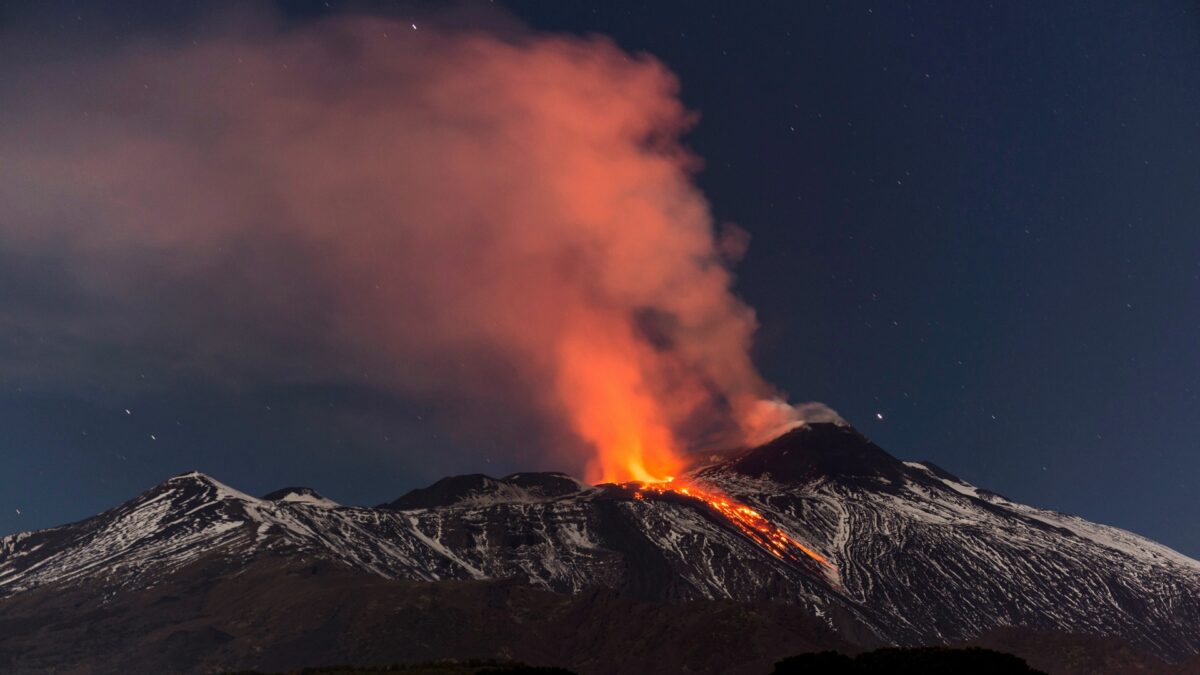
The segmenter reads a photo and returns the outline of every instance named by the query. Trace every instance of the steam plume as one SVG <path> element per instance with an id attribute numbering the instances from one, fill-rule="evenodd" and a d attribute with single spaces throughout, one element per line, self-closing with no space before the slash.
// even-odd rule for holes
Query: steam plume
<path id="1" fill-rule="evenodd" d="M 678 143 L 693 118 L 677 99 L 678 82 L 657 60 L 625 53 L 606 40 L 527 35 L 503 39 L 472 31 L 432 32 L 378 17 L 318 22 L 298 29 L 210 35 L 183 46 L 145 44 L 95 60 L 63 60 L 10 70 L 0 122 L 0 253 L 17 270 L 54 270 L 52 285 L 71 298 L 59 311 L 13 311 L 0 328 L 10 334 L 38 332 L 61 347 L 56 367 L 69 374 L 75 346 L 100 344 L 117 353 L 152 353 L 171 368 L 229 379 L 363 378 L 404 395 L 455 400 L 468 407 L 518 408 L 571 435 L 588 453 L 587 474 L 593 480 L 660 478 L 678 470 L 685 450 L 748 439 L 795 418 L 790 407 L 764 404 L 777 396 L 749 360 L 754 313 L 733 295 L 727 263 L 744 249 L 745 235 L 734 229 L 717 238 L 708 206 L 690 178 L 698 163 Z M 25 366 L 19 355 L 0 364 L 11 376 Z"/>

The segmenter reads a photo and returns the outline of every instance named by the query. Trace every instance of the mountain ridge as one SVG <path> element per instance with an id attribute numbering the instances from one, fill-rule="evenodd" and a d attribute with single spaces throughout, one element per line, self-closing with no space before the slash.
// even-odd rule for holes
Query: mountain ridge
<path id="1" fill-rule="evenodd" d="M 97 583 L 112 598 L 130 597 L 176 581 L 201 563 L 208 574 L 224 577 L 273 561 L 310 560 L 368 577 L 403 583 L 480 582 L 511 579 L 546 592 L 579 596 L 605 587 L 632 601 L 668 604 L 715 600 L 786 605 L 853 643 L 866 646 L 959 643 L 1007 626 L 1118 639 L 1169 660 L 1192 658 L 1200 651 L 1200 562 L 1132 533 L 1019 503 L 967 483 L 933 464 L 897 460 L 848 426 L 810 425 L 688 475 L 743 502 L 838 566 L 833 574 L 813 562 L 778 560 L 700 501 L 677 493 L 656 494 L 618 485 L 588 486 L 560 473 L 449 477 L 376 508 L 335 505 L 310 488 L 284 488 L 257 499 L 198 471 L 174 476 L 129 501 L 82 522 L 0 538 L 0 606 L 51 588 L 68 595 Z"/>

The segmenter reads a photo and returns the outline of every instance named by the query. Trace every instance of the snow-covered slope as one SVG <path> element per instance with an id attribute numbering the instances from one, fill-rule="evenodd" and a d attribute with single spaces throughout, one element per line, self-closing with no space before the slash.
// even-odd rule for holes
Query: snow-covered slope
<path id="1" fill-rule="evenodd" d="M 292 503 L 298 503 L 327 508 L 337 508 L 339 504 L 321 495 L 311 488 L 303 487 L 292 487 L 278 490 L 264 496 L 262 500 Z"/>
<path id="2" fill-rule="evenodd" d="M 524 578 L 536 586 L 559 592 L 578 592 L 593 586 L 618 587 L 640 597 L 665 600 L 710 597 L 773 599 L 782 585 L 789 601 L 811 605 L 815 612 L 824 612 L 835 598 L 818 573 L 764 556 L 754 543 L 716 522 L 713 515 L 687 498 L 635 500 L 628 491 L 611 485 L 599 490 L 572 482 L 573 491 L 551 497 L 488 478 L 498 488 L 488 497 L 471 490 L 447 506 L 413 509 L 333 507 L 323 498 L 288 499 L 301 491 L 293 488 L 257 500 L 198 472 L 175 477 L 129 502 L 89 520 L 59 528 L 10 536 L 0 541 L 0 597 L 49 584 L 99 579 L 115 591 L 144 587 L 202 558 L 236 568 L 258 556 L 309 554 L 388 578 L 415 580 Z"/>
<path id="3" fill-rule="evenodd" d="M 231 574 L 267 556 L 325 560 L 372 575 L 416 581 L 517 578 L 551 591 L 574 593 L 605 585 L 637 598 L 670 601 L 711 597 L 796 604 L 857 640 L 905 643 L 952 642 L 1007 625 L 1115 636 L 1165 656 L 1179 658 L 1200 652 L 1200 563 L 1131 533 L 1019 504 L 967 484 L 932 465 L 897 461 L 846 426 L 815 425 L 798 429 L 739 458 L 700 470 L 694 475 L 747 502 L 839 566 L 835 575 L 815 564 L 778 560 L 696 500 L 675 494 L 636 496 L 623 486 L 586 486 L 562 474 L 521 474 L 498 479 L 481 476 L 453 477 L 378 508 L 344 508 L 306 488 L 286 488 L 259 500 L 197 473 L 177 476 L 113 510 L 73 525 L 0 539 L 0 599 L 41 587 L 99 583 L 112 594 L 154 585 L 200 561 Z"/>
<path id="4" fill-rule="evenodd" d="M 1014 502 L 971 485 L 929 463 L 899 462 L 849 428 L 818 424 L 772 442 L 740 460 L 704 470 L 700 475 L 741 497 L 831 557 L 839 566 L 842 588 L 857 604 L 869 607 L 888 628 L 888 636 L 903 643 L 964 640 L 999 626 L 1023 626 L 1044 630 L 1114 636 L 1152 652 L 1175 658 L 1200 651 L 1200 562 L 1130 532 Z"/>

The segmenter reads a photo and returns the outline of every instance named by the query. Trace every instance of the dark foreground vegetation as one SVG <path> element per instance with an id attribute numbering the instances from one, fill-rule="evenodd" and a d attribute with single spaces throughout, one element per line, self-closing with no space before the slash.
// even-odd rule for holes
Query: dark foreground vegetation
<path id="1" fill-rule="evenodd" d="M 886 648 L 863 653 L 853 657 L 831 651 L 799 655 L 784 659 L 776 664 L 772 675 L 960 675 L 967 673 L 974 675 L 1046 675 L 1041 671 L 1030 668 L 1023 659 L 1012 655 L 981 648 L 952 648 L 930 647 L 926 648 Z"/>
<path id="2" fill-rule="evenodd" d="M 378 675 L 382 674 L 403 675 L 575 675 L 570 670 L 552 667 L 536 667 L 521 663 L 486 660 L 469 660 L 460 662 L 447 662 L 369 667 L 335 666 L 302 669 L 278 675 Z M 226 675 L 274 675 L 255 671 L 237 671 Z"/>
<path id="3" fill-rule="evenodd" d="M 1047 675 L 1029 667 L 1025 661 L 1013 655 L 981 648 L 887 648 L 863 653 L 853 657 L 834 651 L 803 654 L 784 659 L 775 665 L 771 675 L 960 675 Z M 419 675 L 574 675 L 570 670 L 551 667 L 536 667 L 519 663 L 473 660 L 460 662 L 445 662 L 377 667 L 355 667 L 341 666 L 304 669 L 276 675 L 361 675 L 378 674 Z M 269 675 L 258 671 L 242 671 L 231 675 Z M 662 664 L 662 672 L 673 671 L 669 664 Z"/>

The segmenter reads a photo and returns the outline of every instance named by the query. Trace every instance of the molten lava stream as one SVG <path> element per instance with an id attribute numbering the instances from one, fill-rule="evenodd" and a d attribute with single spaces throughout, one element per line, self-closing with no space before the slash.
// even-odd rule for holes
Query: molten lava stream
<path id="1" fill-rule="evenodd" d="M 758 512 L 716 489 L 693 483 L 672 479 L 664 482 L 648 483 L 639 483 L 641 491 L 650 491 L 661 494 L 672 492 L 701 500 L 727 520 L 752 540 L 781 559 L 796 559 L 798 552 L 836 573 L 836 567 L 820 554 L 807 547 L 770 522 Z M 640 498 L 640 491 L 635 495 Z"/>

